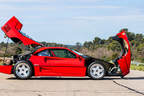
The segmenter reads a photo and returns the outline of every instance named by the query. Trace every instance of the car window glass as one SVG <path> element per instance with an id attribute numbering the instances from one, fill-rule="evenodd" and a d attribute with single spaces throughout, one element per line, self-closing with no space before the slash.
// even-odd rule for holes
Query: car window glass
<path id="1" fill-rule="evenodd" d="M 50 54 L 48 50 L 44 50 L 40 52 L 36 55 L 41 56 L 50 56 Z"/>
<path id="2" fill-rule="evenodd" d="M 54 50 L 50 50 L 55 54 L 52 54 L 56 56 L 55 57 L 70 58 L 76 58 L 75 54 L 74 54 L 71 52 L 67 50 L 59 49 L 52 49 Z"/>
<path id="3" fill-rule="evenodd" d="M 75 54 L 71 53 L 73 52 L 67 51 L 66 50 L 67 56 L 67 58 L 76 58 Z"/>

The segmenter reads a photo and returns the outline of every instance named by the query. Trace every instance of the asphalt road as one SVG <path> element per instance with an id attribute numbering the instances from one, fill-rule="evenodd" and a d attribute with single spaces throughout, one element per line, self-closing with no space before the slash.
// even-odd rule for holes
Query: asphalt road
<path id="1" fill-rule="evenodd" d="M 75 77 L 77 78 L 65 77 L 66 78 L 59 77 L 55 78 L 53 77 L 49 77 L 33 78 L 29 80 L 19 80 L 15 79 L 13 75 L 10 75 L 0 74 L 0 96 L 143 96 L 144 94 L 144 72 L 138 71 L 131 71 L 131 73 L 123 79 L 121 79 L 118 77 L 105 77 L 104 80 L 92 80 L 88 78 L 81 78 Z"/>

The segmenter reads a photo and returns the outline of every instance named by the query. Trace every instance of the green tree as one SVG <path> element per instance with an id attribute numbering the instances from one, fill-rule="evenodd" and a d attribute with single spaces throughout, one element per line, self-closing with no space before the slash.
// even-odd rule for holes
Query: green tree
<path id="1" fill-rule="evenodd" d="M 101 39 L 99 37 L 95 37 L 93 41 L 93 44 L 96 45 L 101 44 Z"/>
<path id="2" fill-rule="evenodd" d="M 127 36 L 130 42 L 131 41 L 135 39 L 135 34 L 131 32 L 126 32 Z"/>
<path id="3" fill-rule="evenodd" d="M 81 43 L 79 42 L 76 43 L 76 47 L 79 51 L 81 47 Z"/>
<path id="4" fill-rule="evenodd" d="M 119 43 L 117 41 L 113 41 L 109 44 L 108 44 L 107 48 L 110 50 L 115 51 L 121 51 L 121 47 Z"/>
<path id="5" fill-rule="evenodd" d="M 85 41 L 83 45 L 85 48 L 89 48 L 87 49 L 91 48 L 92 45 L 93 47 L 93 43 L 90 41 L 86 41 L 86 43 Z"/>

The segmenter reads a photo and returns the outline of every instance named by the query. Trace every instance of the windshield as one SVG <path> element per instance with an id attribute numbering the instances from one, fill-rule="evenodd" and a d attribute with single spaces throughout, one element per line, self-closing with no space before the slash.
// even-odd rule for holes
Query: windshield
<path id="1" fill-rule="evenodd" d="M 73 50 L 72 51 L 79 55 L 83 57 L 89 57 L 77 51 Z"/>
<path id="2" fill-rule="evenodd" d="M 77 54 L 83 56 L 81 55 L 85 55 L 81 53 L 74 50 L 71 50 Z"/>

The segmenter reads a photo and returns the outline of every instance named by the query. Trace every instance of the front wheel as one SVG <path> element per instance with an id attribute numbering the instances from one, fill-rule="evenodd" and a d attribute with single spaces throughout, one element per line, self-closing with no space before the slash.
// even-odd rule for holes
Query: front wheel
<path id="1" fill-rule="evenodd" d="M 14 67 L 14 71 L 13 69 L 14 75 L 17 77 L 15 78 L 22 79 L 26 79 L 31 78 L 32 74 L 32 67 L 28 62 L 24 61 L 22 61 L 18 62 Z"/>
<path id="2" fill-rule="evenodd" d="M 97 80 L 102 79 L 105 75 L 106 72 L 105 67 L 101 62 L 95 62 L 91 63 L 88 67 L 88 71 L 87 69 L 89 77 L 93 78 L 91 79 L 96 79 Z"/>

